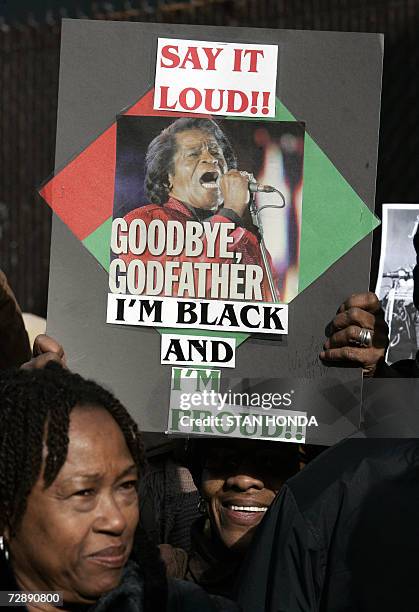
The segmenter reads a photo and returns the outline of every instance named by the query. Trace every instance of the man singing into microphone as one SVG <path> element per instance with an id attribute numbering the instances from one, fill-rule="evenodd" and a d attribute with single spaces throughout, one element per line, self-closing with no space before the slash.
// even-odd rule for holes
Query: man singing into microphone
<path id="1" fill-rule="evenodd" d="M 232 257 L 225 257 L 225 247 L 219 244 L 221 232 L 217 233 L 213 257 L 209 258 L 205 247 L 200 255 L 192 258 L 183 252 L 179 256 L 152 255 L 147 248 L 140 256 L 129 252 L 121 257 L 128 263 L 135 258 L 147 261 L 191 261 L 195 264 L 201 262 L 218 263 L 217 273 L 229 271 L 224 265 L 241 264 L 244 269 L 234 273 L 242 277 L 238 281 L 243 300 L 246 294 L 246 282 L 256 282 L 245 272 L 245 266 L 251 265 L 259 274 L 259 291 L 257 299 L 270 302 L 274 301 L 263 262 L 256 228 L 244 221 L 249 202 L 249 180 L 253 179 L 249 173 L 238 170 L 236 156 L 226 136 L 213 120 L 201 118 L 181 118 L 176 120 L 155 137 L 148 147 L 146 159 L 145 192 L 151 203 L 135 209 L 125 216 L 128 226 L 133 220 L 142 219 L 147 226 L 155 220 L 180 222 L 188 233 L 188 222 L 209 223 L 213 225 L 229 223 L 232 227 L 229 233 L 228 250 Z M 210 297 L 211 284 L 213 280 L 210 273 L 206 278 L 206 297 Z M 278 279 L 274 277 L 277 293 L 276 300 L 279 296 Z M 184 294 L 180 297 L 191 297 Z"/>

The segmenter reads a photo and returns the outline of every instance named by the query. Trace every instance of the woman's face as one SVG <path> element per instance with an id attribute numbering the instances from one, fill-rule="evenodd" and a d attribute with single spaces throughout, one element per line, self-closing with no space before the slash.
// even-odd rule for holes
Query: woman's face
<path id="1" fill-rule="evenodd" d="M 68 454 L 66 461 L 52 485 L 45 489 L 42 476 L 38 479 L 29 496 L 26 512 L 15 536 L 8 539 L 12 563 L 17 581 L 25 590 L 47 590 L 62 591 L 64 599 L 71 602 L 87 603 L 94 601 L 102 594 L 116 587 L 120 582 L 122 571 L 132 549 L 134 533 L 139 519 L 137 489 L 137 469 L 119 427 L 106 410 L 97 407 L 81 408 L 76 407 L 71 413 Z"/>
<path id="2" fill-rule="evenodd" d="M 230 440 L 227 445 L 225 441 L 212 441 L 206 453 L 206 460 L 202 478 L 201 495 L 207 500 L 210 519 L 213 528 L 226 547 L 241 550 L 249 545 L 255 529 L 260 522 L 285 480 L 298 470 L 298 457 L 294 446 L 274 442 L 239 440 Z"/>

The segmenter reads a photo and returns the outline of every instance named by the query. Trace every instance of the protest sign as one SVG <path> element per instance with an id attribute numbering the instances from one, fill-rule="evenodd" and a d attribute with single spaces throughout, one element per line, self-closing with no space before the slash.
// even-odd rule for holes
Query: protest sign
<path id="1" fill-rule="evenodd" d="M 169 118 L 131 115 L 118 117 L 115 178 L 115 194 L 110 243 L 112 261 L 109 270 L 108 323 L 186 328 L 192 326 L 202 329 L 287 334 L 287 303 L 297 296 L 303 174 L 304 128 L 299 122 L 226 121 L 222 124 L 206 118 Z M 194 300 L 206 298 L 212 300 L 241 300 L 230 306 L 213 305 L 212 310 L 218 310 L 218 316 L 195 316 Z M 147 304 L 157 304 L 159 313 L 153 308 L 154 317 L 143 318 L 142 313 L 131 299 L 114 298 L 114 294 L 147 295 L 150 299 Z M 248 194 L 248 176 L 252 176 L 258 189 L 269 179 L 277 185 L 272 192 Z M 282 302 L 281 306 L 269 309 L 274 317 L 259 317 L 253 302 Z M 208 144 L 212 146 L 198 162 L 199 148 Z M 257 218 L 253 224 L 249 210 L 251 206 L 255 207 Z M 238 178 L 244 182 L 245 192 L 241 197 Z M 231 194 L 225 193 L 229 179 L 234 190 Z M 292 155 L 287 155 L 287 147 L 292 149 Z M 171 158 L 176 144 L 178 152 Z M 163 299 L 175 297 L 179 301 Z M 164 296 L 157 300 L 151 296 Z"/>
<path id="2" fill-rule="evenodd" d="M 56 173 L 40 192 L 54 211 L 48 329 L 64 343 L 72 368 L 106 382 L 137 417 L 143 431 L 166 432 L 173 403 L 172 374 L 175 367 L 220 369 L 223 392 L 228 392 L 227 372 L 253 389 L 256 378 L 259 397 L 273 380 L 272 393 L 282 395 L 297 389 L 291 408 L 273 406 L 268 410 L 290 410 L 307 419 L 303 435 L 306 442 L 331 443 L 359 429 L 362 375 L 353 369 L 329 369 L 318 360 L 324 337 L 324 328 L 347 295 L 368 288 L 370 235 L 377 222 L 373 214 L 382 53 L 380 35 L 178 26 L 176 38 L 170 25 L 63 21 Z M 228 112 L 228 90 L 241 91 L 249 103 Z M 159 75 L 158 67 L 183 73 L 182 79 Z M 203 88 L 213 91 L 211 114 L 207 112 Z M 241 67 L 240 85 L 229 80 L 232 67 Z M 268 71 L 261 88 L 259 69 Z M 164 86 L 167 92 L 166 109 L 161 105 Z M 252 405 L 256 419 L 262 406 Z M 194 165 L 203 166 L 203 172 L 195 172 Z M 272 80 L 276 81 L 274 106 Z M 150 169 L 156 159 L 165 161 Z M 352 118 L 344 120 L 348 107 Z"/>
<path id="3" fill-rule="evenodd" d="M 157 49 L 154 108 L 158 110 L 176 110 L 176 111 L 252 117 L 275 116 L 275 104 L 277 73 L 278 51 L 277 45 L 260 45 L 198 41 L 159 38 Z"/>

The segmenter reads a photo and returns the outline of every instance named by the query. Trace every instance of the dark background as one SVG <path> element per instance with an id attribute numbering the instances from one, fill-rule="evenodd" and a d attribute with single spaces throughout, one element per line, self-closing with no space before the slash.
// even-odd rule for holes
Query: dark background
<path id="1" fill-rule="evenodd" d="M 0 266 L 8 275 L 23 309 L 42 315 L 46 313 L 50 233 L 50 211 L 36 194 L 36 188 L 53 172 L 59 59 L 60 22 L 61 16 L 155 22 L 368 32 L 383 32 L 385 36 L 384 74 L 376 205 L 376 212 L 380 215 L 382 202 L 419 202 L 418 146 L 419 0 L 196 0 L 192 2 L 124 1 L 117 2 L 0 0 Z M 374 247 L 372 287 L 374 286 L 379 252 L 379 231 Z"/>

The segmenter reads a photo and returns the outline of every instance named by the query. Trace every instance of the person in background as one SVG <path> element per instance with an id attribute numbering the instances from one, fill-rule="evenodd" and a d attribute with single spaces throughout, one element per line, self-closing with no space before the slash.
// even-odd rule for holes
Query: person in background
<path id="1" fill-rule="evenodd" d="M 0 269 L 0 371 L 14 367 L 37 368 L 44 367 L 47 362 L 55 361 L 65 366 L 66 359 L 63 347 L 54 339 L 44 334 L 38 335 L 35 339 L 32 351 L 21 310 L 4 273 Z"/>
<path id="2" fill-rule="evenodd" d="M 121 403 L 102 387 L 53 363 L 49 363 L 43 368 L 11 370 L 0 374 L 0 547 L 0 591 L 25 593 L 45 591 L 62 592 L 63 606 L 43 602 L 26 603 L 26 610 L 88 610 L 92 612 L 212 612 L 216 610 L 237 610 L 233 603 L 217 601 L 217 605 L 197 586 L 168 580 L 156 549 L 139 527 L 138 481 L 144 470 L 144 448 L 137 426 Z"/>
<path id="3" fill-rule="evenodd" d="M 0 370 L 12 367 L 18 367 L 31 359 L 32 355 L 28 335 L 25 328 L 21 310 L 4 273 L 0 269 Z"/>
<path id="4" fill-rule="evenodd" d="M 181 461 L 185 443 L 183 439 L 174 439 L 163 434 L 153 434 L 147 433 L 143 435 L 147 458 L 147 470 L 140 484 L 140 522 L 152 540 L 157 544 L 166 543 L 178 548 L 189 551 L 191 546 L 191 538 L 190 533 L 191 525 L 200 515 L 198 509 L 198 493 L 189 470 Z"/>
<path id="5" fill-rule="evenodd" d="M 419 609 L 419 592 L 416 567 L 419 554 L 419 523 L 417 519 L 419 508 L 419 439 L 345 439 L 324 453 L 300 473 L 288 481 L 272 505 L 247 558 L 237 589 L 239 602 L 245 612 L 351 612 L 355 610 L 373 612 L 409 612 Z M 418 357 L 397 362 L 390 366 L 384 362 L 388 342 L 387 328 L 378 298 L 374 293 L 353 294 L 344 302 L 326 329 L 327 339 L 320 357 L 329 365 L 350 365 L 363 368 L 364 376 L 374 378 L 419 378 Z M 418 259 L 414 272 L 414 305 L 419 309 L 419 233 L 413 240 Z M 416 403 L 402 386 L 397 386 L 401 396 L 397 398 L 406 410 L 404 416 L 409 418 L 409 410 L 416 412 Z M 383 407 L 378 404 L 377 415 Z"/>
<path id="6" fill-rule="evenodd" d="M 419 555 L 419 523 L 417 519 L 419 508 L 419 439 L 347 439 L 331 447 L 286 483 L 271 506 L 245 559 L 237 589 L 237 598 L 244 612 L 409 612 L 419 609 L 419 593 L 416 561 Z"/>
<path id="7" fill-rule="evenodd" d="M 191 531 L 191 553 L 163 544 L 160 548 L 169 576 L 185 579 L 196 583 L 210 593 L 231 597 L 233 587 L 241 564 L 257 528 L 284 482 L 299 470 L 299 447 L 295 444 L 258 440 L 211 438 L 190 440 L 188 464 L 200 495 L 199 506 L 202 516 L 193 523 Z"/>

